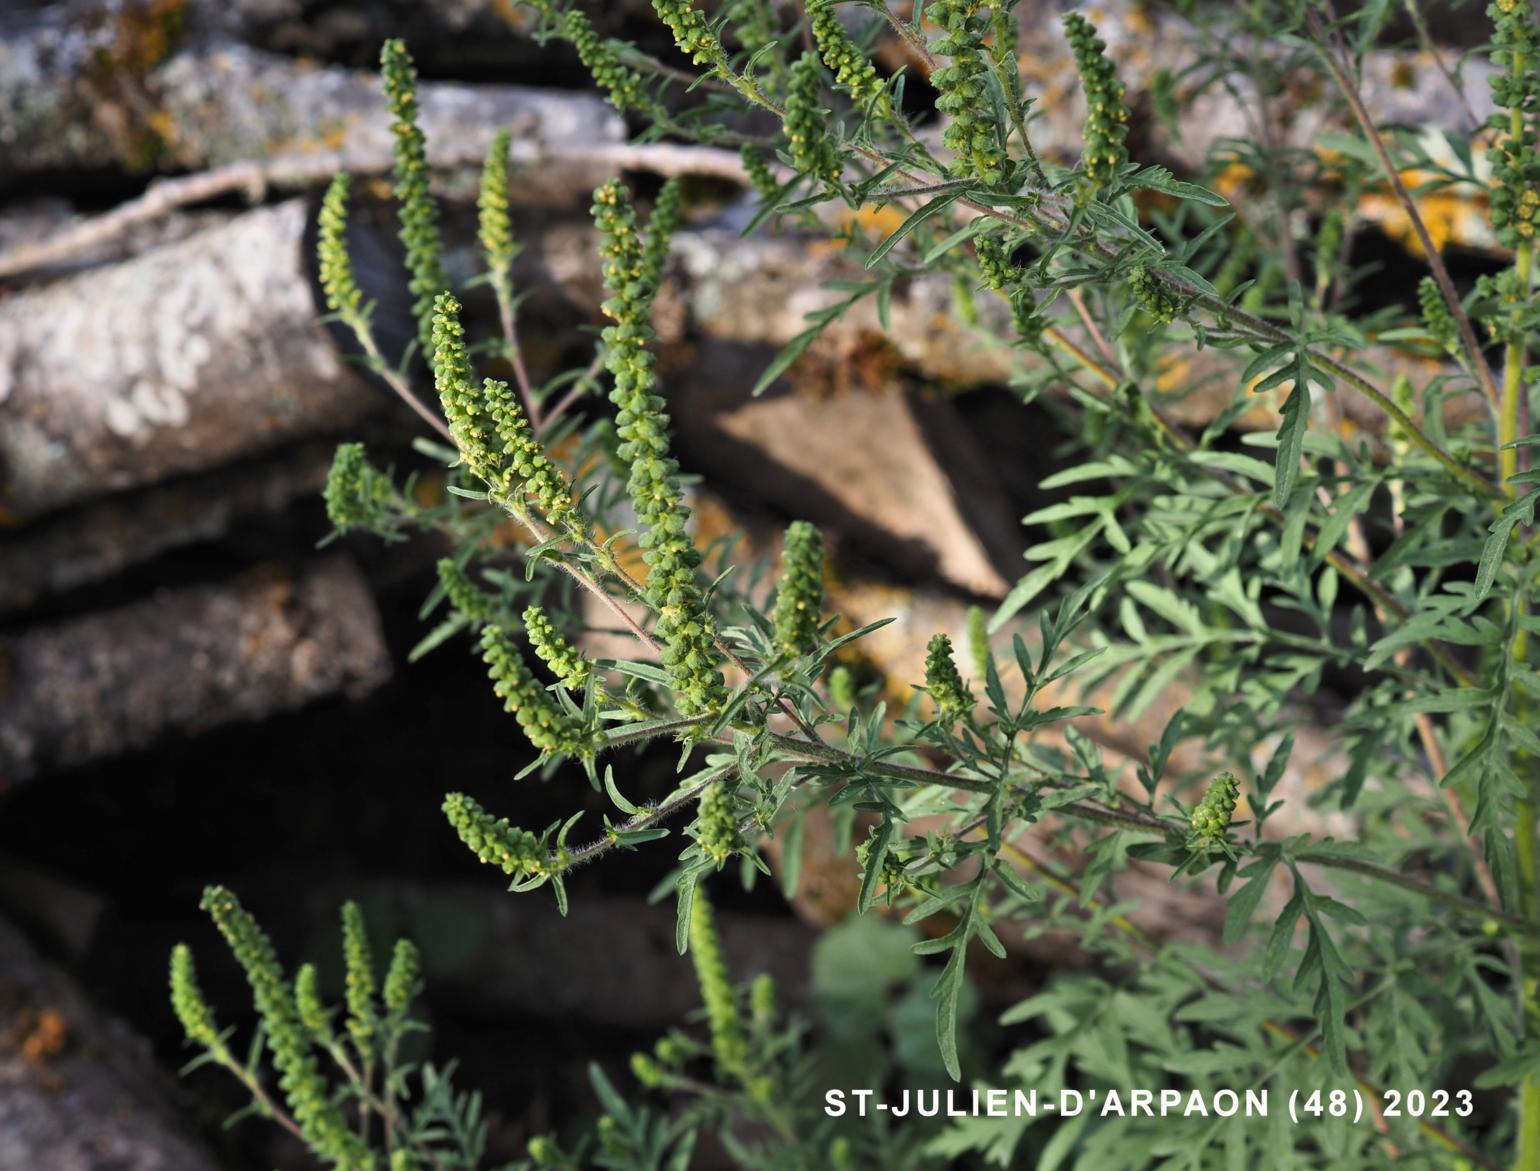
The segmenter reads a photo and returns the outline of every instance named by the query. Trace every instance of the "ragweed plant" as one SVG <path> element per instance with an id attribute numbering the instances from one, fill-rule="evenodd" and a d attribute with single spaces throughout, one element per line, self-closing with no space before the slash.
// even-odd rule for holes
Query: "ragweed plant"
<path id="1" fill-rule="evenodd" d="M 436 274 L 404 51 L 387 50 L 407 262 L 451 444 L 444 504 L 427 509 L 368 463 L 361 448 L 341 450 L 327 507 L 339 528 L 446 533 L 456 549 L 434 602 L 454 613 L 429 639 L 475 635 L 545 774 L 563 759 L 615 808 L 585 834 L 578 816 L 527 830 L 457 793 L 445 800 L 448 822 L 474 856 L 513 879 L 513 890 L 549 887 L 564 908 L 571 869 L 619 851 L 681 841 L 674 881 L 680 951 L 693 951 L 706 1005 L 708 1041 L 670 1035 L 632 1071 L 644 1086 L 695 1094 L 688 1063 L 710 1056 L 717 1082 L 674 1125 L 628 1107 L 601 1077 L 608 1122 L 595 1137 L 606 1166 L 651 1166 L 638 1151 L 689 1161 L 690 1127 L 712 1126 L 744 1166 L 884 1166 L 1051 1157 L 1056 1166 L 1540 1166 L 1540 740 L 1534 630 L 1534 512 L 1540 475 L 1530 465 L 1539 71 L 1532 6 L 1495 0 L 1490 173 L 1476 166 L 1470 138 L 1383 132 L 1358 81 L 1383 36 L 1385 5 L 1336 17 L 1314 2 L 1236 5 L 1189 25 L 1195 60 L 1187 93 L 1157 78 L 1153 106 L 1179 129 L 1185 101 L 1222 86 L 1265 125 L 1285 97 L 1340 127 L 1329 153 L 1266 135 L 1216 142 L 1206 168 L 1183 177 L 1132 157 L 1134 113 L 1119 64 L 1086 13 L 1063 26 L 1080 85 L 1083 150 L 1038 150 L 1037 101 L 1016 60 L 1015 5 L 936 0 L 907 16 L 882 8 L 882 34 L 927 68 L 934 117 L 823 2 L 809 6 L 805 40 L 775 9 L 727 5 L 716 21 L 686 0 L 654 0 L 679 56 L 663 61 L 594 36 L 575 9 L 540 2 L 536 36 L 570 42 L 618 107 L 653 119 L 648 132 L 740 146 L 757 221 L 816 227 L 821 203 L 896 213 L 842 233 L 859 264 L 765 373 L 762 387 L 791 369 L 824 329 L 869 297 L 881 323 L 908 282 L 941 273 L 958 292 L 956 314 L 1058 426 L 1059 469 L 1038 486 L 1054 499 L 1027 516 L 1026 570 L 989 619 L 970 623 L 968 681 L 941 632 L 901 715 L 861 688 L 841 656 L 870 629 L 843 630 L 822 581 L 821 538 L 795 524 L 784 539 L 784 572 L 771 597 L 707 576 L 692 535 L 649 319 L 685 194 L 669 187 L 646 219 L 620 182 L 594 194 L 608 324 L 587 368 L 610 380 L 611 421 L 581 375 L 511 386 L 478 373 L 456 301 Z M 770 837 L 793 872 L 808 811 L 826 806 L 845 823 L 859 911 L 880 907 L 935 929 L 913 944 L 934 959 L 932 999 L 941 1067 L 953 1078 L 1052 1092 L 1150 1086 L 1190 1096 L 1223 1086 L 1323 1102 L 1310 1127 L 1242 1117 L 968 1119 L 926 1131 L 896 1155 L 877 1126 L 836 1135 L 819 1115 L 768 996 L 735 988 L 721 962 L 701 884 L 754 873 Z M 293 1125 L 325 1159 L 360 1159 L 305 1046 L 326 1048 L 325 1008 L 310 976 L 290 992 L 267 952 L 243 942 Z M 986 953 L 1008 958 L 1026 937 L 1070 932 L 1099 963 L 1061 975 L 1003 1017 L 1033 1024 L 995 1069 L 965 1062 L 966 970 Z M 1361 229 L 1350 195 L 1373 190 L 1398 207 L 1427 278 L 1405 304 L 1362 310 L 1347 241 Z M 1503 271 L 1462 290 L 1425 222 L 1422 195 L 1489 199 Z M 1224 907 L 1212 928 L 1159 936 L 1140 925 L 1120 878 L 1133 865 L 1189 883 Z M 329 303 L 382 371 L 345 249 L 346 179 L 328 195 L 319 257 Z M 1114 758 L 1083 729 L 1098 708 L 1132 722 L 1177 695 L 1176 712 L 1142 754 Z M 639 804 L 625 795 L 630 747 L 659 740 L 679 751 L 671 793 Z M 484 250 L 499 301 L 512 301 L 497 149 L 482 192 Z M 173 999 L 190 1038 L 265 1094 L 232 1057 L 175 956 Z M 1230 392 L 1194 428 L 1176 421 L 1186 360 L 1207 361 Z M 526 535 L 527 576 L 495 566 L 493 533 L 510 521 Z M 620 629 L 634 657 L 595 658 L 584 651 L 585 628 Z M 584 1157 L 545 1140 L 530 1151 L 539 1167 L 573 1167 Z M 1213 189 L 1241 172 L 1259 194 L 1237 208 Z M 1357 1122 L 1332 1104 L 1358 1093 L 1369 1104 Z M 1422 364 L 1386 375 L 1400 344 Z M 505 353 L 518 354 L 517 323 L 504 313 Z"/>

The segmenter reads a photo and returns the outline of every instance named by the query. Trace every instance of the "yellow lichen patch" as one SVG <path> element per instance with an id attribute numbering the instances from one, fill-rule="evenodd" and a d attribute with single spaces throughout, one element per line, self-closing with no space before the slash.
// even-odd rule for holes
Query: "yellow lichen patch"
<path id="1" fill-rule="evenodd" d="M 829 238 L 812 242 L 809 246 L 810 253 L 817 255 L 842 252 L 851 241 L 863 236 L 875 240 L 880 240 L 892 234 L 903 224 L 907 213 L 896 206 L 879 207 L 868 204 L 854 210 L 842 209 L 836 215 L 833 233 Z"/>

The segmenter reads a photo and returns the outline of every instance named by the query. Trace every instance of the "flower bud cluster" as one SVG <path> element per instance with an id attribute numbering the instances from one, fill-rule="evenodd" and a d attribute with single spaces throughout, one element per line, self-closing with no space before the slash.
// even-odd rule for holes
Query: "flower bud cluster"
<path id="1" fill-rule="evenodd" d="M 360 443 L 344 443 L 336 449 L 324 490 L 324 500 L 328 518 L 339 531 L 346 531 L 357 528 L 386 533 L 393 529 L 395 520 L 393 505 L 397 495 L 388 477 L 369 463 L 364 445 Z"/>
<path id="2" fill-rule="evenodd" d="M 1145 265 L 1137 265 L 1131 271 L 1129 277 L 1129 289 L 1135 299 L 1158 323 L 1169 324 L 1175 320 L 1180 310 L 1180 301 L 1176 294 L 1169 288 Z"/>
<path id="3" fill-rule="evenodd" d="M 647 92 L 643 78 L 633 69 L 625 64 L 611 42 L 599 36 L 586 15 L 580 9 L 572 8 L 563 13 L 559 27 L 561 36 L 572 44 L 580 60 L 598 85 L 607 92 L 611 104 L 619 111 L 650 111 L 654 105 Z"/>

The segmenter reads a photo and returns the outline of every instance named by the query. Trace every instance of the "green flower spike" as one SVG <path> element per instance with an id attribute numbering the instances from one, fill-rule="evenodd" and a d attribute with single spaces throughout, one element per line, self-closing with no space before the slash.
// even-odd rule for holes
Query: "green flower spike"
<path id="1" fill-rule="evenodd" d="M 421 957 L 417 948 L 410 940 L 398 939 L 395 944 L 383 987 L 383 1000 L 387 1014 L 393 1021 L 399 1021 L 405 1017 L 411 1003 L 422 987 Z"/>
<path id="2" fill-rule="evenodd" d="M 222 1041 L 211 1009 L 204 997 L 198 984 L 193 956 L 187 945 L 179 943 L 173 948 L 170 967 L 170 992 L 173 1009 L 189 1041 L 200 1045 L 219 1056 L 227 1055 L 227 1051 Z"/>
<path id="3" fill-rule="evenodd" d="M 973 176 L 987 183 L 998 183 L 1004 176 L 1008 161 L 990 112 L 993 106 L 984 42 L 990 23 L 979 0 L 937 0 L 926 7 L 926 16 L 943 31 L 943 36 L 932 46 L 934 53 L 949 58 L 949 64 L 932 72 L 931 81 L 938 91 L 937 108 L 950 116 L 942 140 L 954 152 L 953 174 L 959 177 Z"/>
<path id="4" fill-rule="evenodd" d="M 579 692 L 584 689 L 591 674 L 591 664 L 562 637 L 542 607 L 531 604 L 523 613 L 526 635 L 537 656 L 549 667 L 563 687 L 572 692 Z"/>
<path id="5" fill-rule="evenodd" d="M 581 756 L 592 752 L 592 745 L 579 719 L 561 708 L 530 672 L 521 654 L 501 628 L 489 625 L 482 630 L 481 647 L 496 694 L 505 701 L 505 710 L 514 714 L 527 738 L 542 753 Z"/>
<path id="6" fill-rule="evenodd" d="M 1211 847 L 1222 846 L 1238 801 L 1240 790 L 1239 782 L 1232 772 L 1223 772 L 1213 781 L 1203 799 L 1191 814 L 1190 825 L 1189 847 L 1195 850 L 1206 850 Z"/>
<path id="7" fill-rule="evenodd" d="M 319 989 L 319 978 L 315 965 L 307 963 L 297 969 L 294 984 L 295 1007 L 301 1023 L 314 1039 L 323 1046 L 332 1044 L 335 1039 L 330 1025 L 328 1013 Z"/>
<path id="8" fill-rule="evenodd" d="M 814 179 L 832 183 L 840 178 L 842 170 L 837 150 L 828 130 L 827 113 L 821 108 L 822 72 L 817 57 L 803 53 L 791 67 L 785 117 L 783 124 L 793 165 L 798 172 Z"/>
<path id="9" fill-rule="evenodd" d="M 671 238 L 683 221 L 683 190 L 681 182 L 676 178 L 671 178 L 663 185 L 654 203 L 642 249 L 641 278 L 654 292 L 661 282 L 668 257 Z"/>
<path id="10" fill-rule="evenodd" d="M 689 930 L 689 949 L 705 1007 L 714 1055 L 720 1068 L 727 1073 L 741 1073 L 747 1056 L 747 1045 L 738 1012 L 730 975 L 721 948 L 710 905 L 703 889 L 698 887 L 693 894 Z"/>
<path id="11" fill-rule="evenodd" d="M 282 1090 L 296 1124 L 314 1153 L 345 1171 L 368 1171 L 375 1166 L 373 1156 L 349 1127 L 318 1070 L 307 1031 L 301 1020 L 269 939 L 229 891 L 213 885 L 205 890 L 201 906 L 212 918 L 247 976 Z"/>
<path id="12" fill-rule="evenodd" d="M 512 231 L 509 200 L 509 153 L 511 137 L 509 130 L 501 130 L 495 134 L 484 162 L 478 198 L 478 235 L 494 289 L 503 301 L 512 297 L 511 265 L 519 250 Z"/>
<path id="13" fill-rule="evenodd" d="M 1425 330 L 1441 348 L 1451 355 L 1457 353 L 1460 345 L 1455 322 L 1434 278 L 1426 275 L 1418 283 L 1418 299 Z"/>
<path id="14" fill-rule="evenodd" d="M 1130 292 L 1147 313 L 1158 322 L 1167 325 L 1176 319 L 1180 306 L 1179 298 L 1145 266 L 1139 265 L 1131 270 L 1129 278 Z"/>
<path id="15" fill-rule="evenodd" d="M 1535 240 L 1540 223 L 1540 149 L 1537 145 L 1535 117 L 1540 111 L 1540 29 L 1528 0 L 1496 0 L 1487 10 L 1494 23 L 1494 64 L 1498 67 L 1491 84 L 1494 104 L 1501 108 L 1488 123 L 1502 134 L 1487 156 L 1493 168 L 1493 184 L 1490 190 L 1491 221 L 1500 243 L 1512 250 Z"/>
<path id="16" fill-rule="evenodd" d="M 317 254 L 320 280 L 327 305 L 344 323 L 356 327 L 363 322 L 363 294 L 356 281 L 346 243 L 346 233 L 351 176 L 342 171 L 331 182 L 322 203 L 318 218 Z"/>
<path id="17" fill-rule="evenodd" d="M 711 621 L 696 571 L 701 559 L 687 532 L 689 516 L 676 475 L 678 464 L 670 457 L 664 401 L 656 394 L 655 360 L 646 343 L 653 336 L 648 322 L 654 288 L 646 278 L 647 264 L 628 193 L 613 181 L 596 190 L 593 212 L 601 235 L 605 282 L 610 295 L 602 309 L 615 323 L 605 329 L 606 363 L 615 383 L 610 398 L 617 408 L 618 458 L 631 463 L 628 493 L 645 531 L 641 539 L 647 566 L 646 597 L 658 614 L 656 632 L 663 645 L 663 658 L 682 715 L 693 715 L 719 708 L 726 698 Z"/>
<path id="18" fill-rule="evenodd" d="M 982 283 L 991 290 L 998 291 L 1009 289 L 1016 283 L 1018 271 L 1011 260 L 1011 253 L 1002 239 L 991 236 L 983 236 L 976 239 L 975 244 Z"/>
<path id="19" fill-rule="evenodd" d="M 740 149 L 740 157 L 750 183 L 762 201 L 768 202 L 776 195 L 780 187 L 763 153 L 752 144 L 745 143 Z"/>
<path id="20" fill-rule="evenodd" d="M 839 19 L 833 0 L 818 0 L 809 7 L 811 33 L 824 64 L 834 75 L 836 84 L 843 89 L 863 111 L 871 105 L 878 116 L 888 113 L 889 103 L 883 83 L 871 61 L 855 44 Z"/>
<path id="21" fill-rule="evenodd" d="M 495 819 L 471 798 L 459 793 L 449 793 L 442 804 L 444 813 L 461 840 L 483 863 L 495 865 L 511 876 L 527 878 L 547 873 L 550 868 L 541 840 L 535 835 L 510 825 L 507 819 Z"/>
<path id="22" fill-rule="evenodd" d="M 360 1052 L 367 1052 L 377 1022 L 376 995 L 376 980 L 372 954 L 362 913 L 357 903 L 350 900 L 341 905 L 341 915 L 345 980 L 345 999 L 348 1015 L 347 1028 Z"/>
<path id="23" fill-rule="evenodd" d="M 433 325 L 435 382 L 450 432 L 468 468 L 485 482 L 501 504 L 518 505 L 517 495 L 529 499 L 555 528 L 582 532 L 582 519 L 565 476 L 549 459 L 534 436 L 520 403 L 505 381 L 485 378 L 478 393 L 474 388 L 474 374 L 460 319 L 461 305 L 450 293 L 442 293 L 435 299 Z"/>
<path id="24" fill-rule="evenodd" d="M 494 598 L 472 582 L 461 567 L 452 558 L 441 558 L 437 564 L 438 577 L 448 602 L 455 612 L 478 626 L 487 623 L 496 612 L 497 604 Z"/>
<path id="25" fill-rule="evenodd" d="M 953 721 L 972 709 L 973 701 L 955 664 L 951 639 L 943 634 L 937 634 L 929 641 L 925 672 L 926 686 L 943 720 Z"/>
<path id="26" fill-rule="evenodd" d="M 596 83 L 607 92 L 611 104 L 622 113 L 632 110 L 651 111 L 654 106 L 640 75 L 624 63 L 609 40 L 600 37 L 585 14 L 577 9 L 570 9 L 562 15 L 559 27 L 560 35 L 572 44 L 579 58 Z"/>
<path id="27" fill-rule="evenodd" d="M 341 532 L 362 528 L 388 535 L 394 529 L 396 492 L 388 477 L 369 463 L 363 443 L 345 443 L 337 447 L 324 490 L 324 501 L 329 520 Z"/>
<path id="28" fill-rule="evenodd" d="M 823 566 L 824 548 L 820 531 L 809 522 L 797 521 L 788 527 L 783 544 L 781 581 L 778 586 L 773 618 L 776 641 L 784 655 L 796 657 L 806 654 L 817 646 L 821 612 L 824 596 Z"/>
<path id="29" fill-rule="evenodd" d="M 690 57 L 694 64 L 726 69 L 729 64 L 727 55 L 719 39 L 711 30 L 704 14 L 693 7 L 690 0 L 653 0 L 653 8 L 670 31 L 680 51 Z"/>
<path id="30" fill-rule="evenodd" d="M 719 867 L 744 848 L 744 844 L 735 810 L 735 785 L 720 781 L 709 786 L 700 798 L 697 826 L 697 840 L 703 853 Z"/>
<path id="31" fill-rule="evenodd" d="M 1129 160 L 1124 143 L 1128 130 L 1129 113 L 1123 84 L 1117 80 L 1115 66 L 1105 54 L 1106 43 L 1097 35 L 1095 27 L 1079 13 L 1070 13 L 1065 18 L 1066 35 L 1072 49 L 1086 98 L 1087 111 L 1083 130 L 1082 191 L 1084 198 L 1093 197 L 1114 179 L 1120 166 Z"/>
<path id="32" fill-rule="evenodd" d="M 416 298 L 413 308 L 418 324 L 420 345 L 431 355 L 433 350 L 433 299 L 447 284 L 441 264 L 441 242 L 438 229 L 438 206 L 430 191 L 425 137 L 418 125 L 417 75 L 413 61 L 402 40 L 390 39 L 381 48 L 381 69 L 385 92 L 393 119 L 395 194 L 399 202 L 400 239 L 405 247 L 410 291 Z"/>

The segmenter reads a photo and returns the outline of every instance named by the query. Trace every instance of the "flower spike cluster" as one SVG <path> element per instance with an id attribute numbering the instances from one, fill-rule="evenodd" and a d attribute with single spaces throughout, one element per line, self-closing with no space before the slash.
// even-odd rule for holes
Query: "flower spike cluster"
<path id="1" fill-rule="evenodd" d="M 435 381 L 450 432 L 468 467 L 486 483 L 501 503 L 510 504 L 518 493 L 531 500 L 551 524 L 559 529 L 581 531 L 582 519 L 564 474 L 551 462 L 536 439 L 517 398 L 505 381 L 484 378 L 479 393 L 474 389 L 474 372 L 465 342 L 459 302 L 447 292 L 436 297 L 433 316 L 434 368 Z"/>
<path id="2" fill-rule="evenodd" d="M 678 465 L 670 456 L 664 402 L 655 392 L 654 358 L 646 344 L 652 335 L 648 322 L 654 287 L 647 281 L 645 255 L 628 194 L 613 180 L 596 191 L 593 211 L 602 239 L 605 282 L 610 295 L 602 308 L 615 323 L 604 330 L 607 366 L 615 382 L 610 398 L 617 407 L 616 429 L 622 441 L 618 456 L 631 464 L 628 491 L 638 517 L 646 529 L 641 539 L 648 568 L 646 598 L 658 613 L 657 633 L 663 645 L 663 659 L 682 715 L 693 715 L 716 708 L 726 699 L 712 625 L 696 570 L 701 560 L 687 533 L 689 516 L 676 475 Z"/>
<path id="3" fill-rule="evenodd" d="M 989 82 L 989 65 L 983 46 L 990 22 L 980 0 L 937 0 L 926 7 L 926 14 L 945 34 L 932 46 L 935 53 L 949 58 L 949 64 L 932 72 L 931 81 L 938 91 L 937 108 L 950 116 L 942 139 L 954 153 L 953 175 L 975 177 L 986 183 L 998 183 L 1005 175 L 1008 159 L 989 111 L 993 108 Z"/>
<path id="4" fill-rule="evenodd" d="M 345 1000 L 348 1011 L 347 1029 L 361 1052 L 366 1050 L 375 1031 L 376 1013 L 375 1005 L 376 981 L 372 953 L 362 912 L 356 903 L 350 900 L 342 904 L 341 915 L 345 980 Z"/>
<path id="5" fill-rule="evenodd" d="M 817 646 L 821 611 L 824 597 L 823 565 L 824 547 L 821 532 L 808 521 L 796 521 L 788 527 L 783 541 L 782 574 L 777 591 L 773 620 L 776 641 L 782 652 L 790 656 L 804 655 Z"/>
<path id="6" fill-rule="evenodd" d="M 742 849 L 744 844 L 735 810 L 735 785 L 723 780 L 709 786 L 700 797 L 696 834 L 701 851 L 716 865 L 721 866 Z"/>
<path id="7" fill-rule="evenodd" d="M 592 753 L 593 747 L 580 719 L 561 708 L 530 671 L 522 656 L 505 631 L 499 627 L 489 625 L 482 630 L 481 647 L 497 696 L 505 701 L 505 710 L 513 713 L 529 741 L 543 753 L 579 756 Z"/>
<path id="8" fill-rule="evenodd" d="M 373 1157 L 347 1123 L 318 1070 L 311 1043 L 268 937 L 228 890 L 213 885 L 205 890 L 202 905 L 226 940 L 247 977 L 284 1095 L 295 1121 L 314 1153 L 345 1171 L 365 1171 L 374 1167 Z"/>
<path id="9" fill-rule="evenodd" d="M 1425 275 L 1418 284 L 1418 300 L 1425 330 L 1434 341 L 1448 353 L 1452 355 L 1458 351 L 1459 344 L 1456 324 L 1434 278 Z"/>
<path id="10" fill-rule="evenodd" d="M 1124 141 L 1128 133 L 1129 110 L 1126 103 L 1124 86 L 1117 78 L 1114 64 L 1105 54 L 1106 46 L 1093 25 L 1080 14 L 1072 12 L 1065 16 L 1066 35 L 1072 49 L 1086 98 L 1086 116 L 1083 131 L 1083 194 L 1090 198 L 1111 183 L 1120 167 L 1129 160 Z"/>
<path id="11" fill-rule="evenodd" d="M 420 344 L 432 355 L 434 297 L 447 286 L 442 267 L 437 204 L 430 191 L 425 136 L 418 125 L 417 76 L 414 63 L 403 41 L 393 38 L 383 44 L 381 56 L 382 79 L 393 119 L 395 195 L 399 201 L 400 239 L 405 247 L 410 291 L 416 298 L 412 311 L 417 318 Z"/>
<path id="12" fill-rule="evenodd" d="M 412 1001 L 421 989 L 423 983 L 420 952 L 411 941 L 403 938 L 396 941 L 382 990 L 384 1006 L 389 1017 L 397 1022 L 405 1017 Z"/>
<path id="13" fill-rule="evenodd" d="M 859 49 L 841 23 L 832 0 L 818 0 L 809 7 L 811 33 L 824 64 L 834 75 L 835 81 L 860 108 L 874 107 L 874 112 L 880 116 L 888 112 L 889 104 L 884 85 L 869 57 Z"/>

